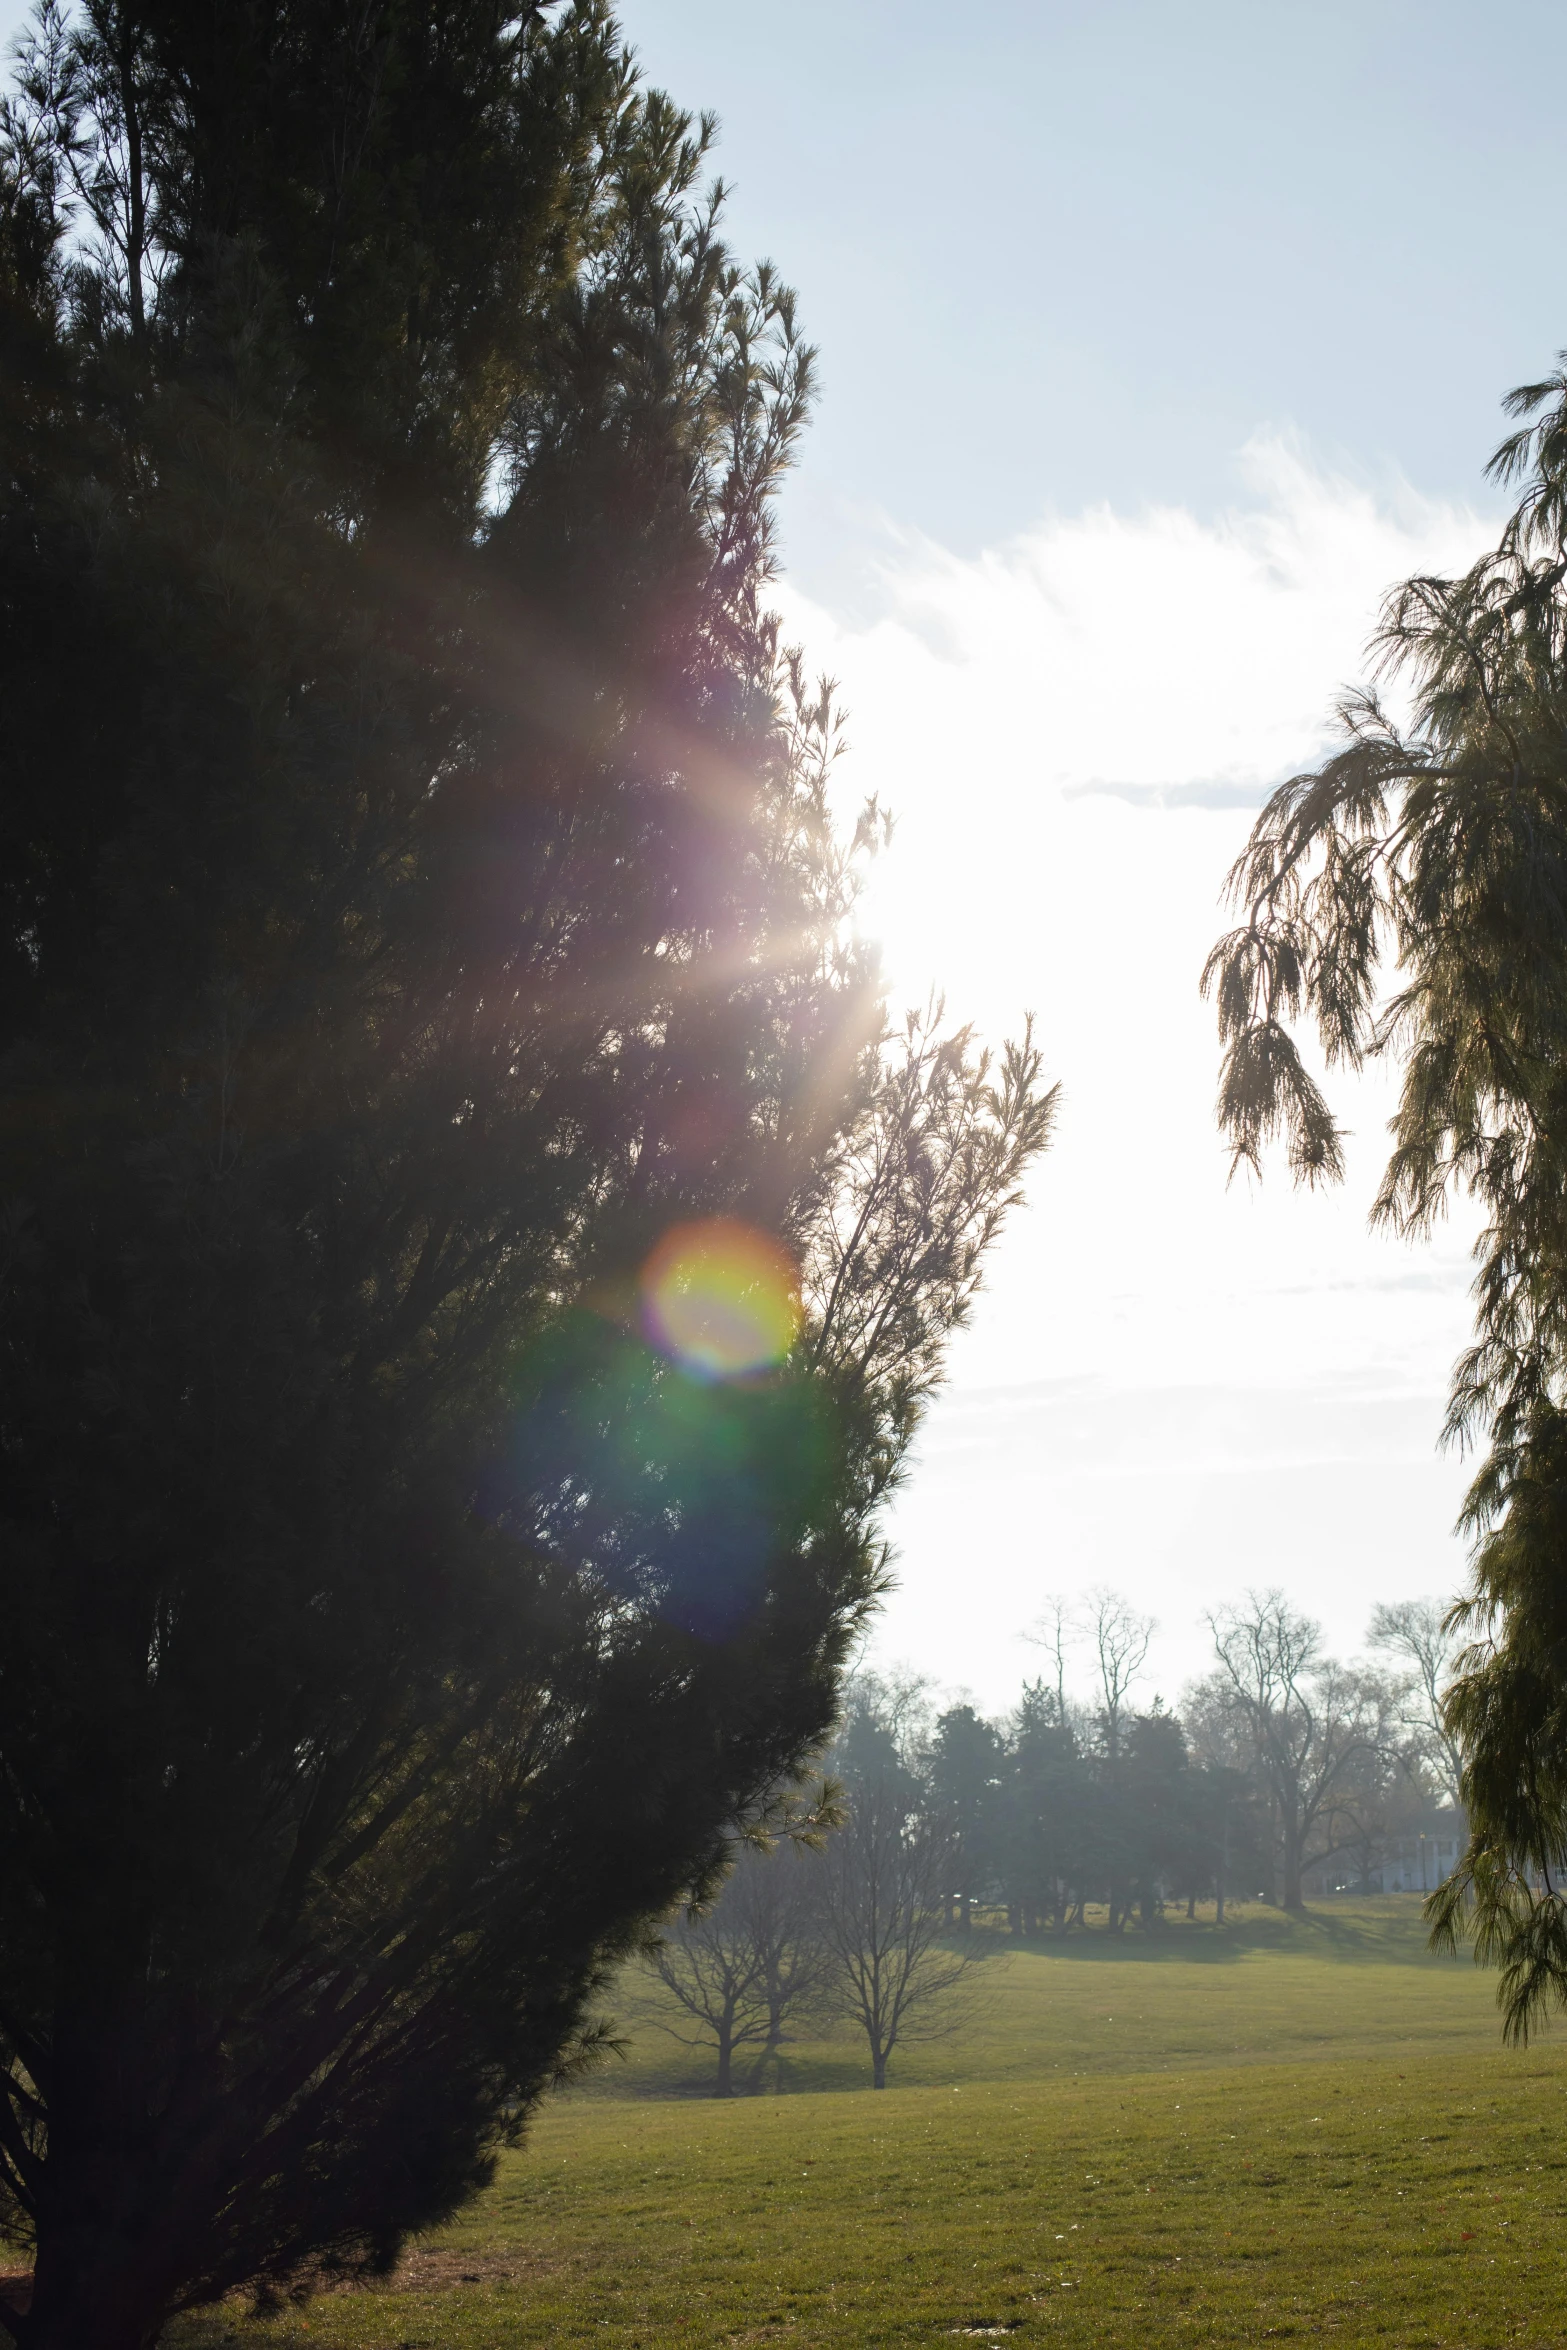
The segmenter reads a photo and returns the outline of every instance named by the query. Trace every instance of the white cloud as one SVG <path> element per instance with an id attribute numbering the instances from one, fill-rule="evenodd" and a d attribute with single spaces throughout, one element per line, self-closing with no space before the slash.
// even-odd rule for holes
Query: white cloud
<path id="1" fill-rule="evenodd" d="M 1287 438 L 1248 450 L 1249 503 L 1210 522 L 1174 509 L 1054 519 L 969 562 L 919 539 L 896 540 L 882 570 L 883 614 L 858 630 L 797 602 L 788 615 L 814 661 L 838 674 L 851 715 L 847 789 L 879 792 L 899 816 L 895 847 L 875 873 L 865 909 L 900 995 L 944 988 L 952 1008 L 998 1032 L 1031 1007 L 1065 1098 L 1058 1144 L 1001 1253 L 894 1525 L 903 1579 L 877 1644 L 1001 1703 L 1028 1662 L 1014 1638 L 1045 1589 L 1110 1580 L 1162 1618 L 1165 1689 L 1202 1661 L 1200 1610 L 1250 1582 L 1284 1581 L 1352 1648 L 1372 1598 L 1450 1586 L 1462 1564 L 1449 1532 L 1464 1472 L 1433 1451 L 1448 1367 L 1467 1329 L 1465 1244 L 1453 1230 L 1421 1257 L 1364 1229 L 1389 1093 L 1371 1081 L 1344 1097 L 1358 1140 L 1344 1194 L 1295 1197 L 1282 1179 L 1230 1189 L 1211 1113 L 1217 1053 L 1196 976 L 1221 922 L 1219 887 L 1264 788 L 1322 755 L 1337 690 L 1358 679 L 1382 592 L 1400 576 L 1462 565 L 1493 533 L 1491 520 L 1402 491 L 1383 496 L 1323 473 Z"/>

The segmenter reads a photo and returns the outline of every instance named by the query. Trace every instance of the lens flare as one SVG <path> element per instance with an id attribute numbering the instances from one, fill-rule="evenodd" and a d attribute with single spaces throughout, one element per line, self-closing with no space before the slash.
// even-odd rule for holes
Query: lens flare
<path id="1" fill-rule="evenodd" d="M 649 1256 L 641 1276 L 644 1323 L 649 1337 L 659 1348 L 697 1376 L 711 1380 L 739 1378 L 771 1368 L 784 1360 L 797 1334 L 801 1317 L 797 1270 L 788 1254 L 775 1239 L 735 1219 L 712 1219 L 673 1227 Z"/>

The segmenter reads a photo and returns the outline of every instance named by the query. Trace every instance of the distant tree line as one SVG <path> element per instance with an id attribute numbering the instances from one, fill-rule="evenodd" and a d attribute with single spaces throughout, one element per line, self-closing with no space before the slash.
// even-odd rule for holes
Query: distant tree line
<path id="1" fill-rule="evenodd" d="M 746 1845 L 719 1897 L 668 1924 L 650 1960 L 668 1995 L 659 2018 L 682 2039 L 717 2053 L 717 2093 L 766 2087 L 786 2042 L 845 2019 L 864 2036 L 878 2088 L 896 2046 L 955 2026 L 978 1963 L 1002 1936 L 1026 1940 L 1086 1930 L 1156 1932 L 1172 1908 L 1190 1917 L 1209 1902 L 1222 1925 L 1228 1900 L 1260 1898 L 1299 1908 L 1308 1874 L 1366 1887 L 1412 1821 L 1457 1798 L 1458 1757 L 1441 1718 L 1450 1654 L 1441 1604 L 1419 1600 L 1375 1609 L 1367 1643 L 1378 1661 L 1344 1664 L 1324 1653 L 1319 1628 L 1276 1592 L 1255 1593 L 1211 1620 L 1216 1665 L 1169 1711 L 1157 1695 L 1137 1705 L 1154 1626 L 1114 1593 L 1097 1592 L 1078 1610 L 1052 1601 L 1035 1633 L 1050 1662 L 1003 1718 L 988 1718 L 966 1701 L 935 1709 L 924 1683 L 861 1674 L 852 1684 L 837 1739 L 825 1757 L 822 1801 L 785 1816 L 773 1850 Z M 1068 1666 L 1087 1654 L 1088 1689 L 1073 1688 Z"/>

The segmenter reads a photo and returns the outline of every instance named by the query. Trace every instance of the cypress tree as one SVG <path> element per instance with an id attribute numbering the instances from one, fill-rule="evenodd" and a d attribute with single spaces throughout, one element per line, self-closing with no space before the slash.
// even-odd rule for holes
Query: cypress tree
<path id="1" fill-rule="evenodd" d="M 842 1656 L 883 1578 L 874 1520 L 993 1229 L 1049 1122 L 1031 1045 L 993 1070 L 964 1043 L 884 1045 L 873 970 L 844 940 L 855 862 L 827 818 L 836 722 L 767 617 L 774 495 L 812 395 L 788 289 L 732 260 L 702 180 L 708 131 L 643 86 L 604 7 L 468 0 L 92 0 L 69 19 L 45 7 L 5 108 L 0 175 L 0 1218 L 0 1573 L 0 2190 L 37 2258 L 29 2307 L 0 2307 L 0 2327 L 37 2350 L 144 2350 L 178 2309 L 390 2266 L 406 2233 L 455 2209 L 551 2083 L 590 2052 L 603 1973 L 661 1909 L 720 1870 L 729 1838 L 828 1731 Z M 707 1354 L 658 1323 L 650 1265 L 687 1306 L 718 1284 Z"/>

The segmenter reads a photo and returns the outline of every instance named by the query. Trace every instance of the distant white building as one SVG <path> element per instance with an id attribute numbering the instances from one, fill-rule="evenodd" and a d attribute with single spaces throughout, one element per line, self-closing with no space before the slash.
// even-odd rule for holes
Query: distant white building
<path id="1" fill-rule="evenodd" d="M 1365 1853 L 1350 1847 L 1333 1854 L 1323 1863 L 1303 1873 L 1304 1890 L 1318 1898 L 1338 1893 L 1430 1893 L 1452 1873 L 1464 1848 L 1467 1832 L 1466 1816 L 1459 1808 L 1432 1808 L 1377 1837 Z"/>

